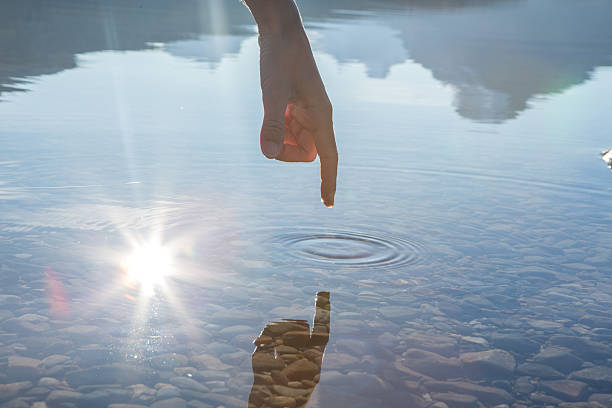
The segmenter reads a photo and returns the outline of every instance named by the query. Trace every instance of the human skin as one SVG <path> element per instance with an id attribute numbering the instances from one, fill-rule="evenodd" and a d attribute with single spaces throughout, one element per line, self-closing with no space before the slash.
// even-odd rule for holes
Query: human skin
<path id="1" fill-rule="evenodd" d="M 288 162 L 311 162 L 319 155 L 321 170 L 321 198 L 326 207 L 333 207 L 336 188 L 338 156 L 333 127 L 332 114 L 332 107 L 314 59 L 308 38 L 305 32 L 297 6 L 293 0 L 244 0 L 254 17 L 259 31 L 260 61 L 260 77 L 264 109 L 264 115 L 260 135 L 261 152 L 268 158 Z"/>

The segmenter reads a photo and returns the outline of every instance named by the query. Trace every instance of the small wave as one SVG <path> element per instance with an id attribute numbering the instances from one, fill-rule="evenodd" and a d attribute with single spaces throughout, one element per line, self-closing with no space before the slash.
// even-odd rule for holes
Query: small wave
<path id="1" fill-rule="evenodd" d="M 315 232 L 311 233 L 303 232 L 284 234 L 277 237 L 276 241 L 284 250 L 288 256 L 312 264 L 332 264 L 344 267 L 357 268 L 396 267 L 418 263 L 422 261 L 425 253 L 423 245 L 417 242 L 384 235 L 378 236 L 354 232 L 340 231 L 331 231 L 329 232 Z"/>

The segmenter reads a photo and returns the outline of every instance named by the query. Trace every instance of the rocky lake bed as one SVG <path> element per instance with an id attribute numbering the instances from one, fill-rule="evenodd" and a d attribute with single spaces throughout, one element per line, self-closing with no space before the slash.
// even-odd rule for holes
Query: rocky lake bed
<path id="1" fill-rule="evenodd" d="M 316 292 L 310 287 L 288 287 L 275 298 L 260 286 L 202 288 L 200 296 L 218 299 L 204 314 L 193 313 L 189 319 L 180 320 L 158 295 L 152 302 L 154 313 L 136 326 L 127 310 L 135 309 L 128 299 L 118 299 L 114 305 L 85 313 L 74 312 L 69 319 L 51 307 L 49 283 L 32 274 L 18 274 L 5 266 L 0 297 L 0 408 L 88 407 L 130 408 L 145 407 L 246 407 L 251 386 L 266 385 L 255 406 L 267 407 L 326 406 L 374 406 L 432 408 L 528 407 L 591 408 L 612 407 L 612 286 L 609 278 L 585 279 L 586 273 L 554 273 L 543 269 L 512 285 L 502 283 L 511 276 L 499 274 L 473 281 L 471 287 L 453 284 L 452 279 L 425 275 L 407 281 L 400 278 L 401 272 L 394 272 L 383 281 L 368 279 L 353 281 L 349 274 L 335 276 L 335 287 L 346 289 L 331 290 L 331 336 L 321 364 L 321 349 L 298 354 L 295 338 L 279 337 L 276 341 L 279 359 L 257 360 L 253 355 L 254 343 L 267 321 L 277 317 L 312 316 L 309 304 Z"/>

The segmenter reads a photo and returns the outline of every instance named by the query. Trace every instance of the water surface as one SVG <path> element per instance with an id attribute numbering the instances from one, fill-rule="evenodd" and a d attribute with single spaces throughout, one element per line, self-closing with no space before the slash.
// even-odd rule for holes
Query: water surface
<path id="1" fill-rule="evenodd" d="M 611 175 L 599 153 L 610 148 L 612 73 L 612 5 L 607 1 L 307 1 L 299 2 L 318 64 L 332 101 L 340 159 L 336 208 L 327 211 L 319 202 L 318 163 L 288 164 L 270 161 L 259 154 L 258 134 L 261 117 L 256 29 L 246 9 L 237 1 L 53 1 L 30 0 L 0 4 L 0 252 L 0 402 L 12 406 L 104 407 L 117 403 L 161 407 L 232 407 L 237 406 L 384 407 L 611 406 L 612 382 Z"/>

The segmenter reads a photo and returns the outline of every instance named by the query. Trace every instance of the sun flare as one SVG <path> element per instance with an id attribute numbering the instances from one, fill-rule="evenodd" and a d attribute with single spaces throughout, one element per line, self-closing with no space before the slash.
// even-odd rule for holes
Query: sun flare
<path id="1" fill-rule="evenodd" d="M 152 295 L 156 288 L 165 284 L 165 279 L 173 273 L 172 257 L 170 251 L 161 245 L 156 243 L 150 243 L 136 247 L 132 253 L 122 262 L 122 268 L 129 286 L 139 286 L 143 294 Z"/>

